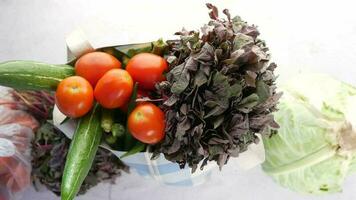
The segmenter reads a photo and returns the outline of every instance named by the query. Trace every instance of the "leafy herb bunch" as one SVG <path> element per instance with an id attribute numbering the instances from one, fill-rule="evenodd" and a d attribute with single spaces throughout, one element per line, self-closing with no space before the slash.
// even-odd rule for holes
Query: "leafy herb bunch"
<path id="1" fill-rule="evenodd" d="M 66 136 L 50 123 L 44 123 L 36 133 L 35 139 L 33 145 L 32 154 L 33 158 L 32 163 L 33 170 L 32 175 L 34 186 L 37 188 L 43 185 L 55 194 L 60 195 L 61 182 L 63 174 L 64 166 L 70 143 L 70 140 Z M 128 167 L 121 162 L 118 158 L 105 149 L 99 148 L 95 158 L 94 163 L 89 173 L 80 189 L 79 194 L 84 194 L 91 188 L 102 182 L 109 182 L 113 185 L 117 178 L 121 175 L 122 171 L 128 172 Z"/>
<path id="2" fill-rule="evenodd" d="M 207 4 L 211 21 L 202 28 L 200 32 L 184 30 L 175 34 L 180 36 L 180 41 L 171 41 L 171 50 L 167 59 L 170 64 L 170 70 L 167 74 L 167 81 L 161 83 L 156 87 L 163 95 L 165 100 L 162 107 L 166 110 L 166 136 L 163 142 L 155 146 L 154 150 L 155 154 L 163 153 L 168 160 L 179 163 L 182 168 L 187 164 L 195 171 L 201 161 L 201 170 L 210 161 L 215 160 L 221 169 L 231 156 L 236 157 L 242 152 L 247 150 L 248 145 L 259 142 L 258 134 L 268 134 L 267 128 L 278 128 L 278 124 L 274 120 L 272 113 L 276 110 L 276 105 L 281 94 L 276 92 L 274 69 L 277 64 L 269 63 L 270 55 L 264 41 L 258 38 L 259 33 L 256 26 L 250 26 L 239 17 L 231 18 L 229 11 L 225 9 L 223 12 L 227 19 L 219 19 L 218 14 L 218 9 L 211 4 Z"/>

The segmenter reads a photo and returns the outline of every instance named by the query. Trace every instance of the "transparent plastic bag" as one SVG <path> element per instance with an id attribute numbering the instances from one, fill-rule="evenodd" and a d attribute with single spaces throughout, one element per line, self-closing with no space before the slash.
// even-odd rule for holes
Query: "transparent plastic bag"
<path id="1" fill-rule="evenodd" d="M 27 127 L 17 124 L 9 124 L 5 125 L 0 125 L 0 192 L 0 200 L 2 200 L 1 197 L 5 200 L 14 198 L 16 193 L 23 191 L 30 183 L 31 162 L 30 155 L 30 146 L 31 140 L 33 136 L 33 132 L 31 128 Z"/>
<path id="2" fill-rule="evenodd" d="M 13 107 L 5 106 L 0 104 L 0 200 L 6 200 L 19 199 L 21 196 L 21 192 L 29 186 L 31 182 L 30 180 L 31 176 L 31 141 L 34 135 L 34 129 L 38 128 L 38 123 L 32 116 L 21 110 L 14 110 Z M 0 96 L 0 102 L 4 100 L 5 96 Z"/>

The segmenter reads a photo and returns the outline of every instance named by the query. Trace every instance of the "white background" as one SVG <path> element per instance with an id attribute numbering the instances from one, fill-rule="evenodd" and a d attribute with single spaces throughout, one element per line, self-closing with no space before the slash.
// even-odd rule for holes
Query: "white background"
<path id="1" fill-rule="evenodd" d="M 165 1 L 113 0 L 90 1 L 86 0 L 0 0 L 0 61 L 19 59 L 35 60 L 53 63 L 65 63 L 66 56 L 65 36 L 81 24 L 86 24 L 99 16 L 113 27 L 106 38 L 97 38 L 102 43 L 111 42 L 106 39 L 116 35 L 118 41 L 124 41 L 130 38 L 119 30 L 133 29 L 142 31 L 134 37 L 151 38 L 155 35 L 165 37 L 184 27 L 197 29 L 208 20 L 204 1 L 196 0 Z M 324 1 L 299 0 L 295 1 L 257 0 L 226 0 L 216 4 L 221 8 L 228 7 L 233 15 L 237 14 L 250 23 L 258 25 L 262 36 L 270 47 L 274 61 L 278 62 L 281 82 L 302 71 L 315 71 L 328 73 L 342 80 L 356 85 L 356 19 L 355 6 L 352 0 Z M 105 184 L 100 185 L 77 199 L 120 199 L 124 200 L 145 199 L 167 200 L 200 199 L 212 200 L 219 199 L 230 200 L 234 199 L 249 200 L 269 199 L 273 200 L 286 199 L 290 200 L 303 199 L 356 199 L 356 176 L 348 177 L 345 182 L 343 193 L 319 197 L 297 194 L 280 187 L 264 174 L 259 167 L 248 171 L 241 171 L 231 162 L 222 172 L 216 172 L 209 183 L 193 188 L 177 188 L 160 186 L 152 181 L 144 180 L 134 173 L 126 174 L 119 178 L 116 185 L 112 186 Z M 48 200 L 56 197 L 47 191 L 37 193 L 32 189 L 25 194 L 23 199 Z"/>

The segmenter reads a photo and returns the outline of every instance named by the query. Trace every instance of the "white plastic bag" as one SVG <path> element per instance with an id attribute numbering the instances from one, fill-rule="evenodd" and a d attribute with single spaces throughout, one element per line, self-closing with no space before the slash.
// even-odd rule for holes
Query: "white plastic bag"
<path id="1" fill-rule="evenodd" d="M 30 142 L 33 135 L 32 129 L 16 124 L 9 124 L 7 125 L 0 125 L 0 184 L 1 192 L 0 196 L 3 196 L 4 199 L 13 199 L 17 194 L 25 189 L 30 183 L 31 164 L 30 161 Z"/>
<path id="2" fill-rule="evenodd" d="M 5 200 L 16 199 L 21 196 L 21 192 L 30 185 L 31 171 L 31 141 L 34 135 L 33 130 L 38 127 L 38 122 L 30 115 L 23 111 L 11 109 L 15 107 L 5 102 L 11 102 L 14 100 L 8 97 L 8 88 L 0 87 L 0 103 L 0 114 L 0 200 Z"/>

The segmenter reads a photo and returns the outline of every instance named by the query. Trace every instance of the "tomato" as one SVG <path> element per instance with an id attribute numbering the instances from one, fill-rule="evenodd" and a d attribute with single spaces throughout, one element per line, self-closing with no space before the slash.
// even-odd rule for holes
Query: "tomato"
<path id="1" fill-rule="evenodd" d="M 56 104 L 61 112 L 67 116 L 73 118 L 77 118 L 83 116 L 90 111 L 91 107 L 92 109 L 94 99 L 92 87 L 88 81 L 81 77 L 77 76 L 73 76 L 65 79 L 61 81 L 57 88 L 56 94 L 55 96 Z"/>
<path id="2" fill-rule="evenodd" d="M 130 132 L 135 138 L 144 143 L 153 144 L 157 143 L 163 139 L 165 134 L 165 119 L 163 111 L 155 105 L 151 103 L 142 103 L 137 106 L 128 117 L 128 128 Z"/>
<path id="3" fill-rule="evenodd" d="M 95 99 L 104 107 L 109 109 L 118 108 L 128 102 L 131 96 L 133 89 L 133 81 L 130 75 L 127 71 L 120 69 L 112 69 L 103 76 L 98 82 L 95 88 L 94 93 Z"/>
<path id="4" fill-rule="evenodd" d="M 165 59 L 157 55 L 149 53 L 140 53 L 131 58 L 128 63 L 126 67 L 126 69 L 130 74 L 132 77 L 134 81 L 139 83 L 139 87 L 145 89 L 152 90 L 155 88 L 155 84 L 161 81 L 162 81 L 162 77 L 164 72 L 168 70 L 168 64 Z"/>
<path id="5" fill-rule="evenodd" d="M 113 56 L 107 53 L 101 52 L 92 52 L 84 55 L 78 59 L 75 65 L 75 69 L 76 75 L 83 77 L 90 82 L 90 83 L 94 88 L 100 78 L 107 72 L 112 69 L 119 68 L 121 68 L 121 62 Z"/>

